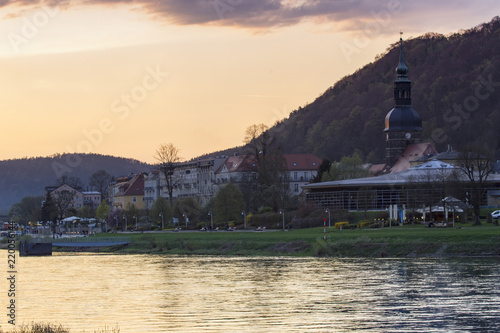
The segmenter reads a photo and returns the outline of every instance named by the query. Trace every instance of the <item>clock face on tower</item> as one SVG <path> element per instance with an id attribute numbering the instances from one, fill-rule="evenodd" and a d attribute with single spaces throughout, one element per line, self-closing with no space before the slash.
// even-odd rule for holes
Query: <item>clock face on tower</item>
<path id="1" fill-rule="evenodd" d="M 410 139 L 411 137 L 411 133 L 406 133 L 405 135 L 406 139 Z"/>

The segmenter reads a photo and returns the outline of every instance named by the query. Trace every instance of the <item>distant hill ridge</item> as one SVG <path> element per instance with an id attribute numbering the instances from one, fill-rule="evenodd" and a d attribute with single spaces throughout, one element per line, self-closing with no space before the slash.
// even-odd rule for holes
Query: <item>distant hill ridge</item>
<path id="1" fill-rule="evenodd" d="M 105 170 L 114 177 L 118 177 L 134 173 L 149 171 L 152 166 L 134 159 L 95 154 L 57 154 L 47 157 L 38 157 L 4 160 L 0 162 L 0 213 L 7 213 L 11 205 L 20 201 L 23 197 L 32 196 L 43 195 L 45 187 L 56 184 L 56 180 L 64 174 L 70 177 L 76 177 L 80 178 L 84 185 L 84 189 L 87 189 L 88 182 L 91 175 L 95 172 L 101 170 Z"/>

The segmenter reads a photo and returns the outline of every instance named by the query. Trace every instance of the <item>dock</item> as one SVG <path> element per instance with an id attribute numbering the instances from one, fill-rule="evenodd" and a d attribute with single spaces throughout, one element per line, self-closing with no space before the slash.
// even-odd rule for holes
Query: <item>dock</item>
<path id="1" fill-rule="evenodd" d="M 54 238 L 45 237 L 47 238 L 35 238 L 20 242 L 19 249 L 20 256 L 48 256 L 52 255 L 52 246 L 59 247 L 103 247 L 123 245 L 130 243 L 130 238 L 126 237 L 76 237 Z"/>

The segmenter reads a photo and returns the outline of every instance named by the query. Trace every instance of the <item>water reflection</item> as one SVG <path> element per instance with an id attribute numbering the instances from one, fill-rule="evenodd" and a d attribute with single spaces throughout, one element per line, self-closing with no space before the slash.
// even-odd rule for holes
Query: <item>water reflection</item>
<path id="1" fill-rule="evenodd" d="M 489 332 L 494 332 L 499 325 L 500 295 L 496 286 L 500 276 L 500 262 L 494 259 L 445 260 L 421 259 L 368 259 L 263 258 L 155 256 L 139 255 L 124 256 L 87 254 L 83 255 L 61 255 L 39 258 L 23 258 L 19 264 L 18 322 L 42 321 L 62 323 L 74 332 L 118 325 L 122 332 L 235 332 L 348 332 L 361 330 L 369 332 Z"/>

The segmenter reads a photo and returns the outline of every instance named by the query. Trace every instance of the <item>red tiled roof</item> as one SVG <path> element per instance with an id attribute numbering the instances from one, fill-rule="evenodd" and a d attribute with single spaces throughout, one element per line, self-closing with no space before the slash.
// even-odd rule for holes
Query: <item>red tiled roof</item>
<path id="1" fill-rule="evenodd" d="M 253 155 L 240 155 L 236 156 L 232 156 L 228 157 L 224 163 L 215 173 L 220 173 L 224 165 L 229 172 L 248 172 L 257 170 L 257 161 Z"/>
<path id="2" fill-rule="evenodd" d="M 425 155 L 434 154 L 438 153 L 434 146 L 430 143 L 421 143 L 419 144 L 415 144 L 409 145 L 398 160 L 390 170 L 391 173 L 403 171 L 410 168 L 410 162 L 415 161 Z"/>
<path id="3" fill-rule="evenodd" d="M 313 154 L 285 154 L 282 156 L 286 159 L 287 170 L 317 170 L 322 161 L 320 158 Z"/>
<path id="4" fill-rule="evenodd" d="M 135 175 L 130 181 L 123 185 L 122 184 L 122 189 L 119 194 L 115 195 L 118 196 L 137 196 L 144 195 L 144 176 L 141 172 L 141 174 Z"/>

